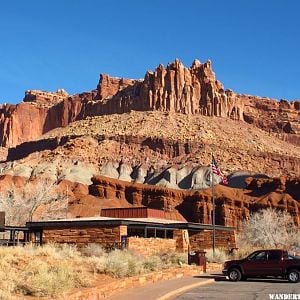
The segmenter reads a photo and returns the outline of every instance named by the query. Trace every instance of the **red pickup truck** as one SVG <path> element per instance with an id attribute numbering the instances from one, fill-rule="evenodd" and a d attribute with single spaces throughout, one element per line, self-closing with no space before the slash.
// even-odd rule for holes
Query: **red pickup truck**
<path id="1" fill-rule="evenodd" d="M 236 260 L 226 261 L 222 272 L 232 281 L 245 280 L 250 277 L 268 277 L 270 276 L 286 278 L 291 282 L 295 283 L 299 282 L 300 278 L 300 258 L 293 256 L 289 255 L 287 251 L 281 250 L 275 249 L 277 250 L 262 250 L 256 251 L 251 254 L 247 257 L 240 260 Z"/>

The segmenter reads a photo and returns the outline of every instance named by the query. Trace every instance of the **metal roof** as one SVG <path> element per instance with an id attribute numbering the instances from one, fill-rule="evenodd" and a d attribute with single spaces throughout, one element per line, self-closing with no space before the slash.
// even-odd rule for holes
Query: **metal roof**
<path id="1" fill-rule="evenodd" d="M 26 226 L 5 226 L 4 230 L 8 230 L 10 231 L 14 230 L 19 231 L 27 231 L 30 229 Z"/>
<path id="2" fill-rule="evenodd" d="M 29 228 L 44 228 L 67 227 L 75 227 L 98 226 L 115 226 L 124 225 L 136 227 L 137 226 L 152 227 L 174 229 L 204 230 L 212 230 L 214 226 L 210 224 L 192 223 L 173 220 L 150 218 L 123 218 L 125 219 L 106 217 L 89 217 L 87 218 L 83 218 L 65 219 L 55 220 L 39 221 L 27 222 L 26 225 Z M 215 225 L 215 230 L 226 230 L 231 231 L 235 228 L 221 225 Z"/>

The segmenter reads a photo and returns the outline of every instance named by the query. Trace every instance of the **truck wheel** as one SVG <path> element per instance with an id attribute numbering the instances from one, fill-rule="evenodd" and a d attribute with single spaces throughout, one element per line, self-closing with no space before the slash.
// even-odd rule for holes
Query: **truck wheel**
<path id="1" fill-rule="evenodd" d="M 229 270 L 228 275 L 230 281 L 240 281 L 242 279 L 242 275 L 240 270 L 236 268 L 233 268 Z"/>
<path id="2" fill-rule="evenodd" d="M 300 276 L 300 272 L 298 270 L 294 269 L 290 270 L 289 269 L 287 276 L 289 282 L 295 283 L 299 282 Z"/>

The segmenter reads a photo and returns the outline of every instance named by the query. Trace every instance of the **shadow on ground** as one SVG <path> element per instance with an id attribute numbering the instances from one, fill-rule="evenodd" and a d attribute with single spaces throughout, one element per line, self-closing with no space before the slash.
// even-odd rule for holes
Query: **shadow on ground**
<path id="1" fill-rule="evenodd" d="M 240 282 L 253 282 L 274 283 L 287 283 L 287 280 L 285 280 L 281 278 L 249 278 L 249 279 L 241 281 Z M 224 275 L 220 274 L 205 274 L 201 275 L 193 276 L 195 278 L 200 278 L 213 279 L 216 281 L 226 281 L 230 282 Z M 237 281 L 236 283 L 238 283 Z"/>

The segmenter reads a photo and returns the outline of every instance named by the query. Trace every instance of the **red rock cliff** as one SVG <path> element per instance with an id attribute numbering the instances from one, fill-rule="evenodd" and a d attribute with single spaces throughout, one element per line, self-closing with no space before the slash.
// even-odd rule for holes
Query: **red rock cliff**
<path id="1" fill-rule="evenodd" d="M 4 105 L 0 107 L 0 145 L 6 147 L 11 147 L 22 143 L 28 141 L 37 139 L 43 134 L 55 128 L 65 126 L 71 122 L 72 122 L 82 115 L 82 110 L 84 106 L 84 102 L 76 98 L 66 98 L 58 103 L 49 107 L 47 104 L 47 106 L 29 102 L 23 102 L 17 105 Z"/>
<path id="2" fill-rule="evenodd" d="M 145 206 L 163 210 L 172 218 L 180 213 L 184 218 L 190 222 L 195 222 L 207 224 L 211 224 L 212 209 L 211 190 L 209 189 L 198 191 L 187 191 L 164 188 L 150 185 L 146 185 L 135 183 L 131 183 L 99 176 L 95 176 L 92 180 L 93 184 L 89 186 L 89 194 L 103 199 L 112 201 L 117 200 L 124 205 Z M 224 186 L 217 185 L 215 189 L 216 205 L 216 224 L 221 225 L 238 227 L 239 221 L 250 216 L 251 213 L 260 209 L 271 207 L 281 209 L 289 212 L 294 218 L 296 224 L 300 227 L 300 198 L 299 187 L 300 183 L 299 178 L 282 178 L 273 179 L 255 179 L 249 178 L 247 189 L 236 189 Z M 108 201 L 106 205 L 101 208 L 110 207 Z M 84 201 L 80 205 L 84 205 Z"/>
<path id="3" fill-rule="evenodd" d="M 138 110 L 142 111 L 155 110 L 168 111 L 189 114 L 224 117 L 248 122 L 266 130 L 278 132 L 285 139 L 296 144 L 300 144 L 300 127 L 299 123 L 300 107 L 300 101 L 290 102 L 236 94 L 230 90 L 225 90 L 223 86 L 215 77 L 210 60 L 202 64 L 196 59 L 190 68 L 186 68 L 180 61 L 176 60 L 165 68 L 161 65 L 153 72 L 147 72 L 143 80 L 134 80 L 119 78 L 113 78 L 102 74 L 96 90 L 68 97 L 62 89 L 56 93 L 50 93 L 38 91 L 27 91 L 23 102 L 18 105 L 7 105 L 0 107 L 0 146 L 10 147 L 37 138 L 42 134 L 54 128 L 66 125 L 70 122 L 89 116 L 127 112 L 131 110 Z"/>

